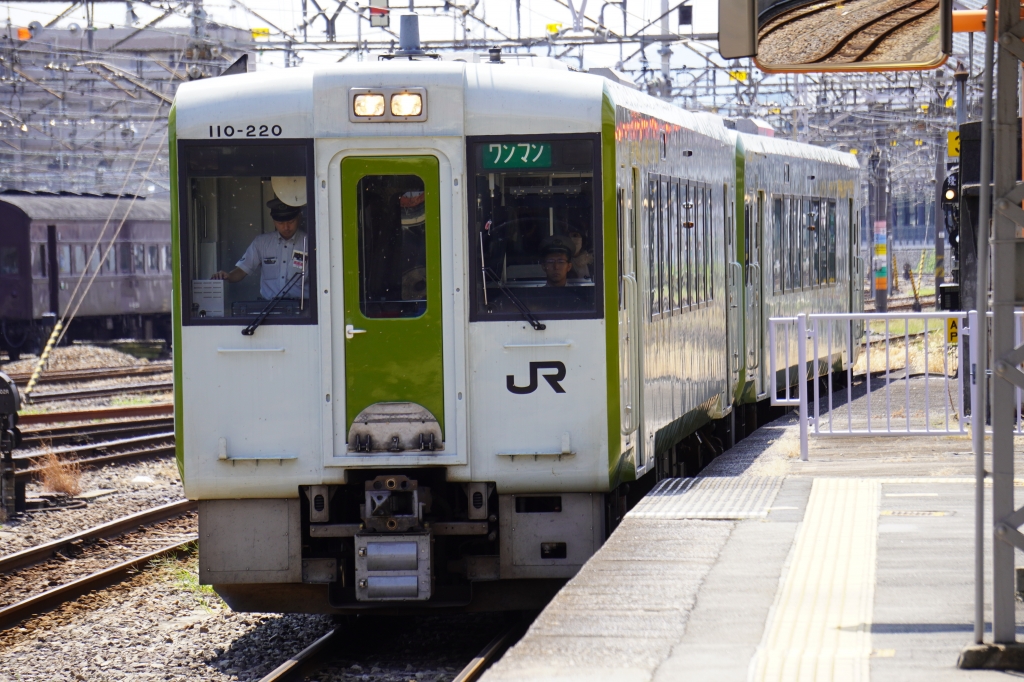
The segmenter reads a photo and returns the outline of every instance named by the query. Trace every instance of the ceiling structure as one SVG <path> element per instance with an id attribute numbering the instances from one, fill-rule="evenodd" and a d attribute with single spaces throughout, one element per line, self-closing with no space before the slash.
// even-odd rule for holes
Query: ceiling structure
<path id="1" fill-rule="evenodd" d="M 242 55 L 250 55 L 250 68 L 288 68 L 304 64 L 371 59 L 398 46 L 397 21 L 380 28 L 382 10 L 346 0 L 301 0 L 290 26 L 277 14 L 255 11 L 241 0 L 231 0 L 227 8 L 196 0 L 72 2 L 61 11 L 22 27 L 10 22 L 0 30 L 0 190 L 152 194 L 168 191 L 167 117 L 177 84 L 191 79 L 217 76 Z M 690 109 L 715 112 L 731 119 L 756 118 L 767 121 L 779 136 L 857 153 L 863 159 L 878 149 L 890 156 L 891 194 L 932 201 L 937 154 L 945 154 L 946 132 L 955 128 L 955 88 L 952 75 L 959 63 L 970 72 L 967 93 L 969 119 L 979 114 L 981 56 L 967 36 L 955 35 L 955 55 L 936 71 L 877 74 L 765 74 L 745 60 L 724 61 L 716 52 L 715 34 L 692 33 L 690 25 L 678 25 L 677 0 L 661 0 L 661 13 L 648 22 L 623 0 L 604 2 L 597 13 L 579 0 L 536 0 L 530 12 L 545 4 L 544 16 L 562 19 L 545 25 L 542 35 L 525 35 L 520 0 L 515 0 L 515 22 L 488 21 L 482 0 L 460 2 L 415 2 L 415 9 L 434 28 L 424 32 L 423 49 L 433 52 L 502 50 L 553 57 L 576 69 L 612 65 L 640 88 Z M 121 25 L 100 25 L 100 14 L 109 22 L 112 9 L 125 11 Z M 404 1 L 388 11 L 406 13 L 410 3 Z M 9 2 L 9 11 L 37 3 Z"/>

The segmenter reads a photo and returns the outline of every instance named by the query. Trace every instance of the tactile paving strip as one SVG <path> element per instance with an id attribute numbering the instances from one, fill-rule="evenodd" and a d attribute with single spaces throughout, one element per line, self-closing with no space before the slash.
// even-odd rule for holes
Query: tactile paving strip
<path id="1" fill-rule="evenodd" d="M 759 518 L 766 516 L 782 484 L 783 477 L 708 477 L 664 479 L 628 513 L 627 517 L 654 519 L 736 519 Z"/>

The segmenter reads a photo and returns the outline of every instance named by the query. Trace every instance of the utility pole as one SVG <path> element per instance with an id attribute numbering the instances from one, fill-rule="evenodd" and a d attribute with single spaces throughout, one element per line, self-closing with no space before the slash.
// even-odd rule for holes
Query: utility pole
<path id="1" fill-rule="evenodd" d="M 869 213 L 873 231 L 873 259 L 875 308 L 876 312 L 887 312 L 889 280 L 888 273 L 888 225 L 889 215 L 887 182 L 888 165 L 884 149 L 878 148 L 872 154 L 869 164 L 871 172 L 871 181 L 869 185 Z"/>
<path id="2" fill-rule="evenodd" d="M 945 277 L 945 213 L 942 209 L 942 199 L 943 185 L 945 180 L 947 151 L 943 139 L 943 134 L 940 129 L 936 134 L 935 141 L 935 169 L 933 197 L 935 264 L 934 274 L 935 278 L 935 310 L 941 310 L 941 291 L 940 286 L 943 282 Z M 941 99 L 941 95 L 937 95 L 934 107 L 936 112 L 942 111 L 945 104 Z"/>

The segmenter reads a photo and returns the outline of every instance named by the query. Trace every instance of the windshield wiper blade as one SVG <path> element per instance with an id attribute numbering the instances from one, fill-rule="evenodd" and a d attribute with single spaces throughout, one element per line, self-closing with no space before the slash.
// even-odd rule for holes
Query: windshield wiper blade
<path id="1" fill-rule="evenodd" d="M 506 294 L 523 316 L 531 325 L 534 329 L 540 331 L 546 329 L 546 325 L 540 322 L 532 313 L 529 309 L 493 271 L 489 268 L 484 268 L 484 272 L 498 285 L 502 292 Z"/>
<path id="2" fill-rule="evenodd" d="M 284 299 L 284 293 L 288 291 L 302 273 L 295 273 L 285 284 L 282 288 L 268 303 L 252 322 L 241 331 L 242 335 L 253 336 L 255 331 L 269 315 L 280 300 Z"/>

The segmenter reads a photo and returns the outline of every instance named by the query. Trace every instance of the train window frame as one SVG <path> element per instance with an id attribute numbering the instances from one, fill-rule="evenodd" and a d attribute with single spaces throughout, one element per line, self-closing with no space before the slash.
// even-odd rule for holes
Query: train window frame
<path id="1" fill-rule="evenodd" d="M 773 284 L 773 293 L 780 294 L 784 291 L 783 260 L 780 256 L 782 254 L 783 216 L 784 198 L 779 195 L 772 195 L 772 248 L 770 253 L 777 255 L 772 260 Z"/>
<path id="2" fill-rule="evenodd" d="M 474 184 L 476 176 L 485 172 L 477 162 L 474 152 L 476 145 L 483 143 L 501 143 L 558 142 L 578 140 L 589 140 L 592 145 L 592 173 L 591 233 L 590 237 L 593 259 L 591 269 L 594 294 L 593 309 L 584 311 L 542 310 L 531 310 L 532 316 L 538 320 L 604 319 L 606 315 L 605 284 L 606 269 L 611 269 L 604 259 L 612 254 L 605 254 L 606 229 L 616 229 L 609 221 L 614 216 L 606 216 L 604 201 L 605 195 L 602 140 L 599 133 L 554 133 L 550 134 L 510 135 L 475 135 L 465 137 L 466 177 L 470 186 L 466 192 L 467 219 L 465 229 L 474 247 L 469 249 L 470 270 L 479 278 L 482 268 L 479 236 L 481 232 L 474 219 L 476 213 Z M 484 312 L 481 297 L 481 288 L 474 279 L 470 289 L 470 323 L 521 321 L 524 317 L 518 310 L 503 312 Z"/>
<path id="3" fill-rule="evenodd" d="M 192 149 L 227 147 L 303 147 L 305 155 L 306 194 L 305 229 L 308 237 L 307 252 L 308 273 L 310 295 L 306 302 L 308 314 L 280 317 L 272 315 L 263 321 L 262 325 L 319 325 L 319 299 L 317 295 L 318 268 L 317 264 L 318 240 L 316 174 L 314 141 L 310 138 L 283 138 L 277 139 L 243 140 L 211 140 L 179 139 L 176 150 L 178 161 L 178 230 L 179 243 L 177 268 L 183 282 L 191 282 L 190 229 L 188 154 Z M 254 319 L 256 314 L 218 317 L 201 317 L 190 314 L 181 314 L 181 326 L 217 326 L 244 327 Z M 181 310 L 192 311 L 192 286 L 180 286 Z"/>
<path id="4" fill-rule="evenodd" d="M 651 173 L 648 178 L 646 199 L 648 220 L 647 238 L 645 248 L 647 255 L 647 275 L 649 295 L 649 319 L 653 321 L 659 319 L 661 315 L 660 300 L 660 288 L 656 275 L 656 266 L 658 255 L 656 248 L 658 227 L 658 200 L 659 174 Z"/>

